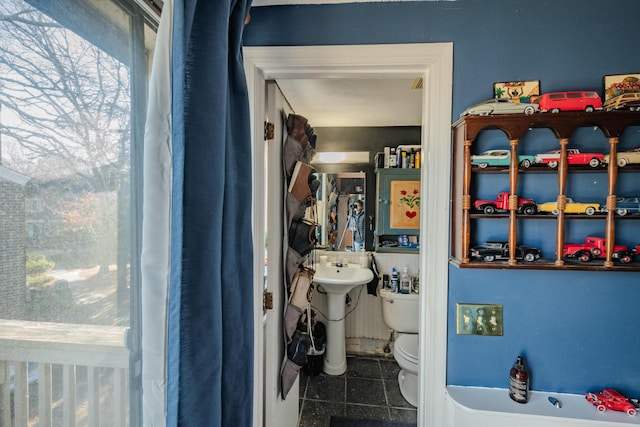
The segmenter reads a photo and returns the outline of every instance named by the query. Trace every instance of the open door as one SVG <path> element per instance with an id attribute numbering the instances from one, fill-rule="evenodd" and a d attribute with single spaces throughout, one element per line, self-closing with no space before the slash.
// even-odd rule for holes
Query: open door
<path id="1" fill-rule="evenodd" d="M 281 168 L 264 170 L 262 137 L 265 103 L 265 79 L 379 76 L 411 73 L 422 75 L 424 89 L 422 131 L 422 149 L 425 156 L 421 177 L 422 192 L 430 195 L 421 218 L 421 241 L 429 241 L 429 245 L 420 253 L 421 273 L 421 291 L 420 342 L 420 354 L 427 356 L 421 362 L 419 386 L 421 403 L 418 412 L 418 424 L 422 426 L 448 426 L 448 404 L 446 387 L 449 227 L 451 146 L 442 142 L 451 140 L 451 116 L 453 61 L 453 44 L 449 43 L 398 44 L 344 46 L 257 46 L 244 48 L 244 62 L 247 79 L 254 136 L 253 186 L 258 192 L 264 185 L 265 178 L 282 180 Z M 267 351 L 267 342 L 277 335 L 263 335 L 263 319 L 257 315 L 254 321 L 256 331 L 254 368 L 256 377 L 254 392 L 254 419 L 257 426 L 293 426 L 297 417 L 285 414 L 297 413 L 297 397 L 290 393 L 284 402 L 277 399 L 277 377 L 279 364 L 261 358 Z M 255 240 L 264 237 L 264 225 L 255 219 L 254 226 L 255 267 L 259 268 L 265 247 Z M 264 200 L 270 200 L 268 206 L 281 201 L 279 196 L 276 201 L 261 194 L 255 195 L 254 216 L 262 220 Z M 261 287 L 256 286 L 255 314 L 262 312 L 262 302 L 259 298 Z M 274 319 L 281 319 L 283 313 L 273 308 Z M 277 143 L 269 143 L 269 148 L 282 147 L 280 138 Z M 283 275 L 269 272 L 267 281 Z M 266 321 L 265 333 L 273 332 Z M 270 230 L 268 236 L 282 236 Z M 281 219 L 283 206 L 277 206 Z M 258 285 L 262 282 L 262 277 L 256 277 Z M 277 122 L 276 116 L 269 116 L 272 121 Z M 280 252 L 270 246 L 269 251 Z M 289 411 L 289 404 L 296 407 Z"/>
<path id="2" fill-rule="evenodd" d="M 284 180 L 282 156 L 283 136 L 286 132 L 282 118 L 283 111 L 286 116 L 292 112 L 276 83 L 272 81 L 266 84 L 265 110 L 266 114 L 265 120 L 274 126 L 273 139 L 267 140 L 265 148 L 265 202 L 266 224 L 265 290 L 270 296 L 273 308 L 264 310 L 263 332 L 264 340 L 264 427 L 293 427 L 297 426 L 299 398 L 299 378 L 295 383 L 285 399 L 281 398 L 280 381 L 280 369 L 284 356 L 283 314 L 285 305 L 283 247 L 284 226 L 283 221 L 285 214 L 283 206 L 284 194 Z"/>

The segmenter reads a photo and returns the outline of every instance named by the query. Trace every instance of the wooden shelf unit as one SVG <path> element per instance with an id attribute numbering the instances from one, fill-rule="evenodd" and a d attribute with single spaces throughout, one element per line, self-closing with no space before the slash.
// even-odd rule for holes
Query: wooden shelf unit
<path id="1" fill-rule="evenodd" d="M 532 115 L 516 114 L 480 116 L 465 116 L 453 124 L 453 167 L 451 253 L 454 263 L 462 268 L 467 267 L 501 268 L 510 267 L 534 269 L 547 268 L 574 268 L 599 270 L 614 268 L 614 263 L 611 256 L 615 242 L 615 212 L 616 200 L 615 189 L 618 176 L 617 153 L 617 144 L 622 133 L 630 126 L 640 126 L 640 113 L 628 111 L 600 112 L 580 112 L 538 113 Z M 609 147 L 609 162 L 606 169 L 600 169 L 600 173 L 607 173 L 608 185 L 605 237 L 607 258 L 600 265 L 589 264 L 573 265 L 562 259 L 562 251 L 565 240 L 566 221 L 572 218 L 564 212 L 565 193 L 569 166 L 567 162 L 567 146 L 569 139 L 576 129 L 583 127 L 598 127 L 607 139 Z M 555 238 L 556 258 L 551 262 L 538 261 L 527 265 L 515 259 L 515 248 L 518 236 L 517 219 L 527 218 L 517 214 L 517 203 L 518 197 L 516 193 L 520 171 L 518 163 L 518 143 L 529 130 L 535 128 L 545 128 L 550 130 L 559 141 L 560 159 L 557 169 L 558 179 L 558 212 Z M 481 132 L 482 130 L 498 129 L 505 133 L 509 141 L 511 156 L 509 168 L 501 168 L 509 175 L 510 207 L 508 214 L 508 239 L 510 250 L 509 261 L 499 263 L 471 262 L 469 256 L 471 238 L 472 200 L 471 190 L 472 176 L 471 156 L 473 143 Z M 628 270 L 640 270 L 637 261 L 632 266 L 615 264 L 615 269 Z M 500 172 L 501 167 L 491 170 L 484 170 L 483 173 Z M 625 170 L 637 170 L 637 167 L 626 166 Z M 571 170 L 586 169 L 572 166 Z M 536 173 L 529 170 L 525 173 Z"/>

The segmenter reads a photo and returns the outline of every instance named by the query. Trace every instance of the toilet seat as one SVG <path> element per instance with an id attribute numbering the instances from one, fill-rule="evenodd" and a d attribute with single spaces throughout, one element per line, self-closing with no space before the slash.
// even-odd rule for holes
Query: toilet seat
<path id="1" fill-rule="evenodd" d="M 418 371 L 419 360 L 418 356 L 419 338 L 418 334 L 402 334 L 395 340 L 394 351 L 394 356 L 401 368 L 413 373 L 417 373 Z"/>

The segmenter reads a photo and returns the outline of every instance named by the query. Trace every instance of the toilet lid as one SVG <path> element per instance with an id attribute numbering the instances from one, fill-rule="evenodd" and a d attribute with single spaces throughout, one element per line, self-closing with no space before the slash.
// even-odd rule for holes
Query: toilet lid
<path id="1" fill-rule="evenodd" d="M 395 346 L 395 352 L 400 356 L 412 363 L 418 364 L 418 353 L 419 341 L 418 334 L 402 334 L 396 339 Z"/>

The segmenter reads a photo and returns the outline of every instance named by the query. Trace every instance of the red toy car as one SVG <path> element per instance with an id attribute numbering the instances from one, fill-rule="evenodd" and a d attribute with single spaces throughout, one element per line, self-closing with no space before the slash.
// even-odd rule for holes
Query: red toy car
<path id="1" fill-rule="evenodd" d="M 571 92 L 562 92 L 546 93 L 536 97 L 531 100 L 532 103 L 537 103 L 541 112 L 546 112 L 557 113 L 561 111 L 580 111 L 591 112 L 602 109 L 602 101 L 598 93 L 591 91 L 573 91 Z"/>
<path id="2" fill-rule="evenodd" d="M 595 168 L 601 165 L 604 161 L 604 154 L 600 153 L 582 153 L 579 149 L 571 148 L 567 150 L 567 164 L 572 165 L 588 165 Z M 545 164 L 552 168 L 557 167 L 560 160 L 560 150 L 555 150 L 544 153 L 538 154 L 535 157 L 535 163 L 540 164 Z"/>
<path id="3" fill-rule="evenodd" d="M 509 210 L 509 202 L 510 192 L 499 192 L 497 195 L 495 200 L 476 200 L 474 203 L 474 208 L 478 211 L 488 215 Z M 522 198 L 518 198 L 518 207 L 517 212 L 526 214 L 527 215 L 532 215 L 537 213 L 537 205 L 532 199 Z"/>
<path id="4" fill-rule="evenodd" d="M 604 238 L 591 236 L 586 238 L 584 243 L 566 243 L 563 247 L 563 257 L 577 259 L 582 262 L 588 262 L 594 259 L 606 259 L 606 243 Z M 612 259 L 619 261 L 624 264 L 633 262 L 634 250 L 625 245 L 614 245 L 612 256 Z"/>
<path id="5" fill-rule="evenodd" d="M 601 392 L 590 392 L 585 395 L 586 400 L 590 402 L 596 407 L 598 412 L 604 412 L 608 409 L 612 410 L 625 412 L 630 416 L 635 416 L 637 412 L 635 405 L 629 401 L 619 391 L 612 389 L 605 389 Z"/>

